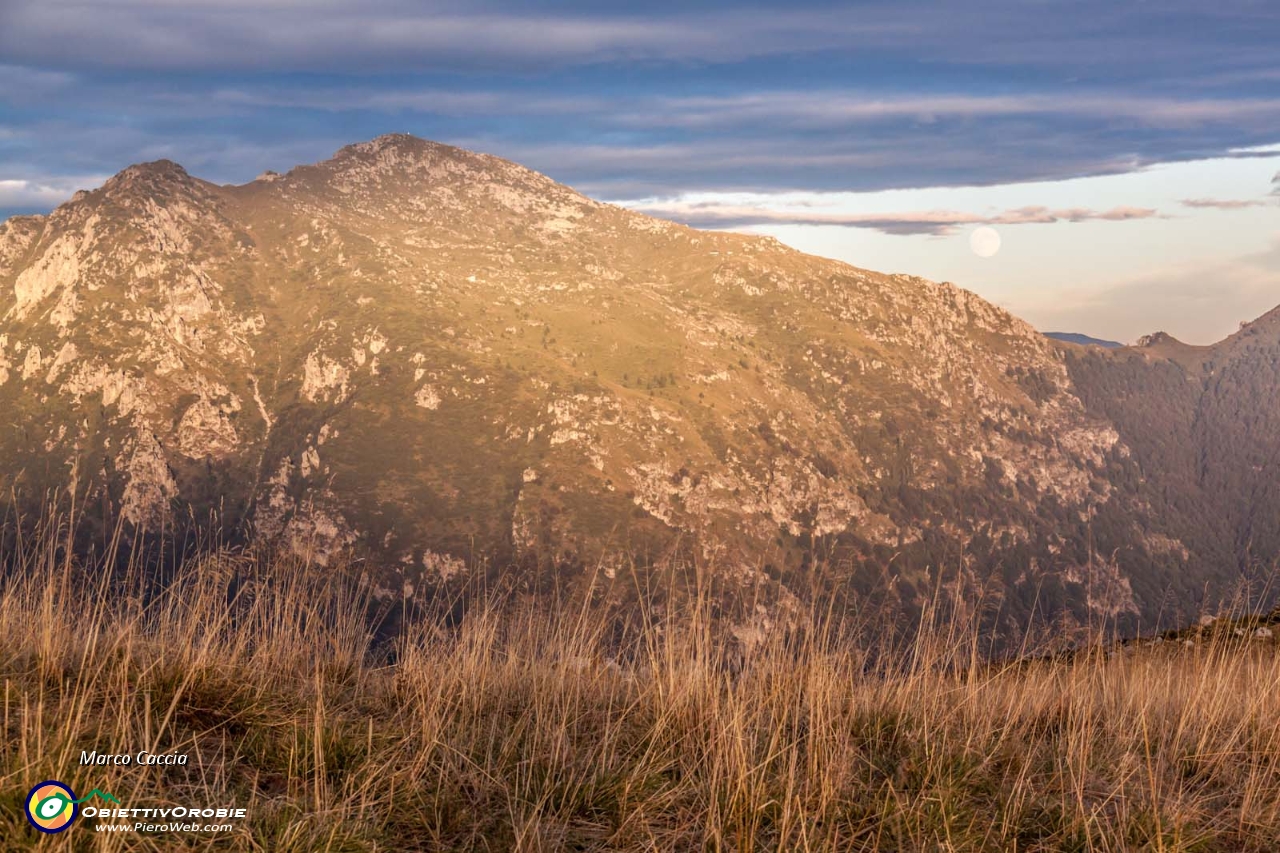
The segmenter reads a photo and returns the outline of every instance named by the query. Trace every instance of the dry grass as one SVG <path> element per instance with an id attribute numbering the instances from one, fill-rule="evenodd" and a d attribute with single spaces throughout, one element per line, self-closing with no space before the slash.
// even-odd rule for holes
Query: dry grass
<path id="1" fill-rule="evenodd" d="M 925 630 L 913 645 L 878 659 L 813 633 L 768 641 L 742 667 L 725 667 L 721 642 L 697 601 L 677 620 L 651 620 L 621 641 L 595 609 L 536 611 L 506 597 L 475 608 L 454 629 L 420 629 L 385 655 L 366 630 L 366 600 L 340 573 L 319 574 L 303 565 L 220 554 L 190 562 L 163 590 L 148 592 L 141 575 L 70 566 L 48 540 L 26 548 L 0 592 L 0 668 L 5 736 L 0 744 L 0 847 L 167 849 L 179 846 L 256 850 L 1050 850 L 1271 851 L 1280 839 L 1280 661 L 1274 644 L 1220 632 L 1197 643 L 1002 667 L 952 665 L 967 656 L 963 629 Z M 88 820 L 44 841 L 25 825 L 20 800 L 29 786 L 46 778 L 112 791 L 126 806 L 235 803 L 250 813 L 220 837 L 102 834 Z M 79 767 L 80 750 L 135 752 L 188 752 L 189 766 L 159 769 Z"/>

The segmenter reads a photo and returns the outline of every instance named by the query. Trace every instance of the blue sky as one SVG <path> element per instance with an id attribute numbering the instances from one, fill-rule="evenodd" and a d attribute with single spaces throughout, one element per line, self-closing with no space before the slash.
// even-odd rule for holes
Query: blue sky
<path id="1" fill-rule="evenodd" d="M 341 145 L 389 131 L 404 131 L 509 157 L 594 195 L 698 224 L 768 232 L 794 245 L 864 266 L 956 281 L 1036 323 L 1128 340 L 1159 327 L 1196 343 L 1216 339 L 1280 301 L 1280 53 L 1280 3 L 1258 2 L 1094 2 L 900 0 L 880 3 L 460 3 L 299 0 L 1 0 L 0 5 L 0 215 L 46 209 L 133 162 L 168 157 L 210 181 L 237 182 L 328 156 Z M 984 224 L 1001 232 L 1000 254 L 980 260 L 968 250 L 968 233 Z"/>

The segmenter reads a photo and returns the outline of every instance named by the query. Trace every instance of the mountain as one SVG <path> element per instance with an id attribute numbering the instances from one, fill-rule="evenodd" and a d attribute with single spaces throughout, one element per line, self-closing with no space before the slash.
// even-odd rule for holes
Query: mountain
<path id="1" fill-rule="evenodd" d="M 1214 346 L 1190 346 L 1162 332 L 1146 336 L 1133 348 L 1110 352 L 1082 350 L 1066 354 L 1067 369 L 1089 411 L 1113 423 L 1130 456 L 1113 460 L 1111 478 L 1133 513 L 1146 508 L 1148 516 L 1157 520 L 1183 568 L 1177 580 L 1184 597 L 1196 595 L 1181 577 L 1195 577 L 1212 588 L 1222 588 L 1243 579 L 1274 574 L 1280 547 L 1280 404 L 1280 309 L 1275 309 Z M 1136 564 L 1135 577 L 1149 574 Z M 1152 584 L 1146 594 L 1157 594 Z"/>
<path id="2" fill-rule="evenodd" d="M 1058 341 L 1087 346 L 1099 346 L 1105 348 L 1119 348 L 1125 346 L 1122 343 L 1105 339 L 1101 339 L 1078 333 L 1064 332 L 1044 332 L 1045 336 Z"/>
<path id="3" fill-rule="evenodd" d="M 1078 349 L 1055 343 L 1018 319 L 954 285 L 868 271 L 794 251 L 770 238 L 695 230 L 594 201 L 539 174 L 494 157 L 395 134 L 341 149 L 332 159 L 237 186 L 215 186 L 166 161 L 133 166 L 44 216 L 13 217 L 0 226 L 0 403 L 10 415 L 0 437 L 5 493 L 27 510 L 72 487 L 92 540 L 122 518 L 127 539 L 215 514 L 227 536 L 269 540 L 333 565 L 348 553 L 386 573 L 383 586 L 413 599 L 491 567 L 519 566 L 532 579 L 601 584 L 621 598 L 636 586 L 631 574 L 676 558 L 698 563 L 772 621 L 807 597 L 890 600 L 913 609 L 940 587 L 982 589 L 1004 624 L 1150 621 L 1205 594 L 1222 593 L 1248 560 L 1275 556 L 1275 449 L 1277 324 L 1270 320 L 1193 359 L 1145 349 Z"/>

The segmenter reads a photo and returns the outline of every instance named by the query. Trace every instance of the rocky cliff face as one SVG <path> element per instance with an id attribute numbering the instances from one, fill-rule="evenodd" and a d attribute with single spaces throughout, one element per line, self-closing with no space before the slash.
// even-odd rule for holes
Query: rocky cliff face
<path id="1" fill-rule="evenodd" d="M 232 529 L 268 537 L 324 563 L 349 550 L 396 571 L 408 591 L 454 582 L 485 563 L 601 567 L 605 577 L 678 551 L 745 589 L 768 587 L 775 602 L 802 588 L 851 590 L 888 589 L 908 602 L 926 595 L 939 570 L 988 585 L 1008 600 L 1008 618 L 1024 617 L 1038 600 L 1063 618 L 1132 617 L 1161 606 L 1156 592 L 1134 595 L 1133 571 L 1158 558 L 1194 579 L 1200 554 L 1164 522 L 1158 502 L 1116 483 L 1116 469 L 1135 465 L 1133 427 L 1092 393 L 1112 368 L 1109 353 L 1074 354 L 965 290 L 905 276 L 882 275 L 798 253 L 768 238 L 702 232 L 595 202 L 516 164 L 403 135 L 342 148 L 333 159 L 240 186 L 214 186 L 165 161 L 135 166 L 43 217 L 13 217 L 0 227 L 0 402 L 11 415 L 0 437 L 0 466 L 20 501 L 72 486 L 101 519 L 124 517 L 129 535 L 214 511 Z M 1139 561 L 1092 546 L 1093 524 L 1100 517 L 1129 537 Z"/>

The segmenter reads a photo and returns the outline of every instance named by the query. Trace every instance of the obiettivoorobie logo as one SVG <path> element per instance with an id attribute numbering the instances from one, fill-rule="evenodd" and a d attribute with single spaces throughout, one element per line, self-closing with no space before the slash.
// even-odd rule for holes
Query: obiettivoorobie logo
<path id="1" fill-rule="evenodd" d="M 56 780 L 48 780 L 33 787 L 26 798 L 25 811 L 29 822 L 39 831 L 52 834 L 64 831 L 71 825 L 78 813 L 78 805 L 95 797 L 119 804 L 119 800 L 112 795 L 96 788 L 83 798 L 77 799 L 70 787 Z"/>
<path id="2" fill-rule="evenodd" d="M 29 823 L 40 832 L 53 834 L 65 831 L 78 818 L 132 820 L 132 823 L 95 823 L 94 830 L 113 832 L 220 832 L 233 830 L 233 824 L 177 823 L 170 819 L 193 819 L 239 820 L 247 818 L 247 809 L 228 806 L 214 808 L 196 805 L 170 806 L 126 807 L 114 795 L 95 788 L 83 797 L 77 798 L 69 786 L 57 780 L 48 780 L 35 786 L 28 792 L 24 806 Z M 94 799 L 103 800 L 101 804 L 80 806 Z M 155 823 L 156 818 L 165 822 Z"/>

